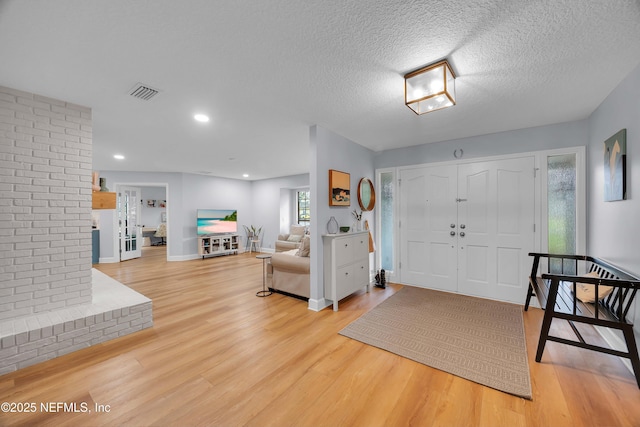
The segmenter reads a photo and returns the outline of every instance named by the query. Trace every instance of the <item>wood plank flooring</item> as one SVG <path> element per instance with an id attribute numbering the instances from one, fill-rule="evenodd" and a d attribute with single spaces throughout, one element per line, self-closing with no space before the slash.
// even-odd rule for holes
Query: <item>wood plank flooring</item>
<path id="1" fill-rule="evenodd" d="M 482 386 L 338 335 L 339 330 L 402 288 L 398 285 L 359 293 L 343 301 L 337 314 L 329 309 L 318 313 L 308 310 L 305 302 L 277 294 L 261 299 L 254 295 L 262 287 L 262 261 L 250 254 L 181 262 L 166 262 L 165 247 L 145 248 L 142 258 L 117 264 L 101 264 L 97 268 L 153 300 L 155 327 L 0 377 L 0 402 L 37 403 L 35 413 L 0 413 L 0 426 L 428 426 L 640 426 L 640 392 L 631 373 L 617 358 L 549 342 L 541 364 L 533 361 L 543 312 L 535 308 L 524 314 L 534 400 L 530 401 L 512 396 Z M 48 402 L 75 403 L 80 411 L 86 406 L 88 412 L 42 412 L 40 405 Z M 561 323 L 553 326 L 556 334 L 571 334 L 569 327 Z"/>

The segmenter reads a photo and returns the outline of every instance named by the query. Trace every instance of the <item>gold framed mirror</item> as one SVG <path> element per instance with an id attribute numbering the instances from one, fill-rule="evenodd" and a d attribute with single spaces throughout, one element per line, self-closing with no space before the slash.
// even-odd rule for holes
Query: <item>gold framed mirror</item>
<path id="1" fill-rule="evenodd" d="M 358 182 L 357 193 L 358 202 L 362 211 L 370 211 L 374 208 L 375 204 L 375 192 L 373 184 L 368 178 L 363 178 Z"/>

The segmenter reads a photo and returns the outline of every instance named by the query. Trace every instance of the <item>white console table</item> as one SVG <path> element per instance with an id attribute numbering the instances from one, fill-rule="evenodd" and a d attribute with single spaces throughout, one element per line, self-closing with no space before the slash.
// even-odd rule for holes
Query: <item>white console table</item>
<path id="1" fill-rule="evenodd" d="M 212 255 L 217 255 L 238 254 L 240 238 L 238 234 L 225 234 L 227 235 L 205 236 L 198 236 L 198 253 L 203 259 L 207 256 Z"/>
<path id="2" fill-rule="evenodd" d="M 369 231 L 360 232 L 323 235 L 324 279 L 324 290 L 325 298 L 333 301 L 333 310 L 338 312 L 338 301 L 365 287 L 368 292 L 370 283 L 369 268 Z"/>

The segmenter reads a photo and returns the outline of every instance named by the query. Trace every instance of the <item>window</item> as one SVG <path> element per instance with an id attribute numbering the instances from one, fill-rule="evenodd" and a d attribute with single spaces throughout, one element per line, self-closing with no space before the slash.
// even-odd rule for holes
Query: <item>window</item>
<path id="1" fill-rule="evenodd" d="M 297 191 L 297 220 L 298 224 L 305 225 L 309 226 L 310 222 L 310 191 Z"/>
<path id="2" fill-rule="evenodd" d="M 559 254 L 576 254 L 576 231 L 577 226 L 576 203 L 576 154 L 570 154 L 547 156 L 547 202 L 548 210 L 547 214 L 548 226 L 548 249 L 550 253 Z M 564 263 L 570 265 L 562 265 L 562 260 L 555 259 L 550 270 L 555 273 L 576 274 L 574 263 Z"/>
<path id="3" fill-rule="evenodd" d="M 394 234 L 395 228 L 394 209 L 394 205 L 397 201 L 394 198 L 394 171 L 383 171 L 379 173 L 379 181 L 380 207 L 379 211 L 380 237 L 379 266 L 389 272 L 394 271 Z"/>

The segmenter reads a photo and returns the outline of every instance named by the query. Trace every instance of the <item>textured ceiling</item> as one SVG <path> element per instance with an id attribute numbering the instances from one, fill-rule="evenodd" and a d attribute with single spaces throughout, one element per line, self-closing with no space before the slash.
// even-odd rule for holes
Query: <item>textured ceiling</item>
<path id="1" fill-rule="evenodd" d="M 87 0 L 0 0 L 0 84 L 92 107 L 94 124 L 94 167 L 99 170 L 167 171 L 201 173 L 236 178 L 247 172 L 251 180 L 309 172 L 308 126 L 318 124 L 376 151 L 586 118 L 640 61 L 640 3 L 632 0 L 422 0 L 222 1 L 200 0 L 175 1 Z M 449 59 L 458 77 L 456 84 L 458 106 L 418 117 L 403 102 L 403 74 L 445 57 Z M 162 91 L 148 102 L 132 98 L 127 93 L 139 81 Z M 209 124 L 195 123 L 191 116 L 200 111 L 212 116 Z M 127 156 L 123 162 L 111 158 L 117 152 Z"/>

